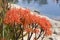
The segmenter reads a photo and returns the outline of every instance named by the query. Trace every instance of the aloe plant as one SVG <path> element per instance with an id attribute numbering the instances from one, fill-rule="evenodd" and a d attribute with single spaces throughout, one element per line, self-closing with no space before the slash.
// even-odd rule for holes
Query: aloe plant
<path id="1" fill-rule="evenodd" d="M 45 19 L 47 18 L 42 18 L 33 14 L 30 13 L 31 11 L 27 9 L 25 10 L 21 9 L 23 8 L 17 9 L 18 8 L 9 9 L 8 11 L 8 2 L 12 0 L 1 0 L 0 5 L 0 9 L 1 7 L 0 12 L 0 39 L 3 40 L 1 39 L 6 40 L 20 40 L 18 39 L 24 40 L 24 38 L 27 34 L 28 36 L 27 40 L 30 40 L 34 32 L 35 36 L 35 38 L 33 39 L 38 40 L 41 36 L 43 31 L 43 34 L 45 31 L 45 33 L 42 38 L 42 40 L 43 40 L 44 36 L 48 35 L 52 35 L 50 34 L 52 33 L 50 29 L 51 27 L 51 25 L 49 21 L 47 20 Z M 38 33 L 39 32 L 41 32 L 40 33 L 38 37 L 37 38 L 36 33 Z M 37 28 L 38 28 L 42 31 L 37 30 Z M 25 34 L 23 33 L 26 32 Z M 14 1 L 13 0 L 13 2 L 14 2 Z M 38 25 L 39 25 L 40 26 L 38 26 Z M 31 34 L 30 35 L 30 33 L 31 33 Z M 38 32 L 37 32 L 37 31 L 38 31 Z"/>

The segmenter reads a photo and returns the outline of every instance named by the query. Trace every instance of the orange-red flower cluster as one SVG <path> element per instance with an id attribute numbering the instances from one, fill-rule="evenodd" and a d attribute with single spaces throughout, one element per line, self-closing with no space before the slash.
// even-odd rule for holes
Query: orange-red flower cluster
<path id="1" fill-rule="evenodd" d="M 8 10 L 4 19 L 4 23 L 8 24 L 19 23 L 17 24 L 21 23 L 20 20 L 20 16 L 17 9 L 11 9 L 9 10 Z"/>
<path id="2" fill-rule="evenodd" d="M 39 16 L 34 15 L 30 13 L 30 10 L 26 9 L 21 9 L 23 8 L 18 9 L 15 8 L 8 10 L 4 19 L 4 23 L 7 24 L 12 24 L 16 23 L 17 24 L 21 24 L 25 27 L 30 24 L 34 23 L 38 23 L 36 24 L 40 25 L 40 27 L 44 30 L 47 35 L 49 35 L 53 32 L 49 29 L 51 29 L 51 25 L 49 21 L 47 20 L 45 19 L 47 18 L 42 18 Z M 31 29 L 27 28 L 29 32 L 31 31 L 29 30 Z"/>
<path id="3" fill-rule="evenodd" d="M 43 30 L 44 30 L 46 35 L 51 35 L 52 34 L 51 25 L 49 21 L 47 20 L 45 19 L 47 18 L 41 18 L 38 23 L 39 23 L 39 24 Z"/>

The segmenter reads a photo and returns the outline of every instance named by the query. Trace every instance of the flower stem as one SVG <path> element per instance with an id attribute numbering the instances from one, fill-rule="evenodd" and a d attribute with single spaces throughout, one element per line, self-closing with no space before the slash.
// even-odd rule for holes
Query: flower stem
<path id="1" fill-rule="evenodd" d="M 46 34 L 44 34 L 41 40 L 43 40 L 45 35 Z"/>
<path id="2" fill-rule="evenodd" d="M 22 30 L 22 40 L 23 40 L 23 28 Z"/>
<path id="3" fill-rule="evenodd" d="M 35 40 L 37 40 L 36 35 L 36 30 L 35 32 Z M 37 27 L 37 25 L 35 23 L 35 30 Z"/>
<path id="4" fill-rule="evenodd" d="M 38 39 L 41 37 L 43 30 L 42 28 L 39 35 L 37 38 Z"/>

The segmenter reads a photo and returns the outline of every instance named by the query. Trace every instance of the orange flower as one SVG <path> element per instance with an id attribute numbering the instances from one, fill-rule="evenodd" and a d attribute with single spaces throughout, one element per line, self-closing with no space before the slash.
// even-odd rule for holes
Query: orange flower
<path id="1" fill-rule="evenodd" d="M 21 23 L 20 19 L 20 15 L 18 14 L 18 10 L 16 9 L 12 9 L 8 10 L 4 19 L 4 23 L 8 24 L 12 24 L 15 23 L 20 24 Z"/>
<path id="2" fill-rule="evenodd" d="M 39 33 L 39 28 L 38 30 L 37 28 L 32 31 L 35 33 Z"/>
<path id="3" fill-rule="evenodd" d="M 14 8 L 9 10 L 8 10 L 4 19 L 4 23 L 7 24 L 14 24 L 14 23 L 18 24 L 22 24 L 24 27 L 25 29 L 26 27 L 26 31 L 31 32 L 32 30 L 32 29 L 27 27 L 27 25 L 29 25 L 33 23 L 35 23 L 39 25 L 40 25 L 40 27 L 44 30 L 47 35 L 51 34 L 52 29 L 51 31 L 50 28 L 51 30 L 51 25 L 49 21 L 47 20 L 45 19 L 47 18 L 42 18 L 39 16 L 34 15 L 30 14 L 30 10 L 27 9 L 25 10 L 21 8 L 19 9 Z M 39 32 L 36 30 L 35 28 L 35 32 Z"/>
<path id="4" fill-rule="evenodd" d="M 52 35 L 52 30 L 48 29 L 50 30 L 46 30 L 45 33 L 46 36 L 51 35 Z"/>
<path id="5" fill-rule="evenodd" d="M 25 28 L 26 32 L 29 32 L 27 33 L 32 32 L 32 28 L 26 28 L 26 30 Z"/>
<path id="6" fill-rule="evenodd" d="M 29 24 L 30 24 L 30 10 L 26 9 L 25 11 L 24 9 L 24 18 L 26 23 Z"/>
<path id="7" fill-rule="evenodd" d="M 37 19 L 35 15 L 32 15 L 30 16 L 31 20 L 30 18 L 31 22 L 32 23 L 36 23 L 36 21 Z"/>
<path id="8" fill-rule="evenodd" d="M 51 30 L 51 25 L 49 21 L 44 18 L 41 18 L 39 22 L 39 24 L 43 30 L 44 30 L 47 35 L 52 34 L 49 32 L 51 32 L 50 28 Z"/>

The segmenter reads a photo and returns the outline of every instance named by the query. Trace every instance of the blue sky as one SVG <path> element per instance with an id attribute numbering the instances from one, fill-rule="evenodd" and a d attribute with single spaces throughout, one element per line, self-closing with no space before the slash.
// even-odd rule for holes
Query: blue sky
<path id="1" fill-rule="evenodd" d="M 60 3 L 60 0 L 59 3 L 55 3 L 57 2 L 54 0 L 47 0 L 47 4 L 42 4 L 42 5 L 37 3 L 40 1 L 36 2 L 33 1 L 35 0 L 32 0 L 29 4 L 25 1 L 26 2 L 22 2 L 22 0 L 19 0 L 19 2 L 17 4 L 23 7 L 28 8 L 33 11 L 36 10 L 40 12 L 41 12 L 41 14 L 45 15 L 51 18 L 58 19 L 60 19 L 60 5 L 59 7 Z"/>

